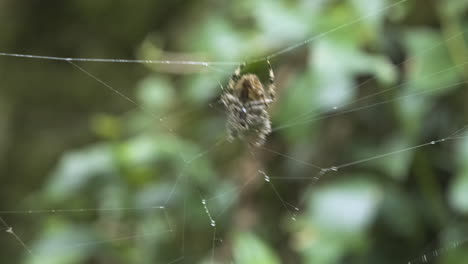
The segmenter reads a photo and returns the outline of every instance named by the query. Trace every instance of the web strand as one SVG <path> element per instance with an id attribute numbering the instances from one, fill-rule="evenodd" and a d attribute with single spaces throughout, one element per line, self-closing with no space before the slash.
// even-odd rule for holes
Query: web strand
<path id="1" fill-rule="evenodd" d="M 316 40 L 324 37 L 335 32 L 348 27 L 375 16 L 389 9 L 397 6 L 409 0 L 401 0 L 393 4 L 388 5 L 381 9 L 366 16 L 363 16 L 350 22 L 343 24 L 328 31 L 321 33 L 318 35 L 310 38 L 301 42 L 288 47 L 273 53 L 270 55 L 248 61 L 247 64 L 252 64 L 254 63 L 266 61 L 291 51 L 308 44 Z"/>
<path id="2" fill-rule="evenodd" d="M 0 217 L 0 221 L 2 224 L 6 229 L 6 231 L 5 232 L 13 236 L 18 243 L 25 249 L 28 254 L 34 257 L 35 255 L 31 249 L 29 247 L 16 233 L 13 229 L 13 227 L 9 226 L 6 222 L 2 217 Z"/>
<path id="3" fill-rule="evenodd" d="M 402 99 L 409 97 L 420 95 L 436 91 L 441 90 L 447 89 L 455 87 L 459 85 L 466 84 L 466 81 L 462 81 L 454 84 L 432 89 L 400 96 L 395 98 L 371 104 L 357 107 L 332 113 L 326 114 L 313 114 L 309 116 L 312 111 L 306 114 L 300 115 L 300 118 L 295 118 L 290 122 L 286 124 L 278 126 L 272 129 L 273 132 L 296 126 L 301 125 L 334 117 L 363 110 L 382 105 Z M 397 85 L 393 87 L 364 97 L 338 107 L 334 109 L 343 108 L 356 103 L 396 89 L 401 88 L 407 85 L 448 71 L 468 65 L 468 62 L 451 67 L 447 69 L 430 74 L 419 79 L 410 81 Z"/>
<path id="4" fill-rule="evenodd" d="M 272 183 L 270 178 L 264 171 L 260 170 L 258 172 L 262 175 L 264 176 L 264 180 L 269 184 L 274 193 L 281 203 L 286 211 L 287 211 L 292 221 L 296 221 L 296 215 L 293 213 L 291 211 L 288 206 L 290 206 L 298 210 L 299 210 L 297 207 L 293 206 L 285 201 L 282 197 L 277 189 L 273 183 Z"/>
<path id="5" fill-rule="evenodd" d="M 153 237 L 157 235 L 161 235 L 166 233 L 170 233 L 173 231 L 171 230 L 163 230 L 165 231 L 151 232 L 146 232 L 143 234 L 133 234 L 124 236 L 120 236 L 110 239 L 93 241 L 89 241 L 70 244 L 71 245 L 66 245 L 56 249 L 58 253 L 64 250 L 69 250 L 81 247 L 85 247 L 90 246 L 102 244 L 108 244 L 117 242 L 122 241 L 135 240 L 144 238 Z M 41 255 L 43 254 L 38 254 Z"/>
<path id="6" fill-rule="evenodd" d="M 212 65 L 238 65 L 244 62 L 247 64 L 251 64 L 266 61 L 284 54 L 308 44 L 316 40 L 365 20 L 375 16 L 391 8 L 395 7 L 408 1 L 409 0 L 401 0 L 397 2 L 386 6 L 369 15 L 363 16 L 350 22 L 346 23 L 327 31 L 305 40 L 299 43 L 295 44 L 273 53 L 267 56 L 250 60 L 236 61 L 206 61 L 162 60 L 131 59 L 116 59 L 94 58 L 78 58 L 68 57 L 48 56 L 24 54 L 0 52 L 0 56 L 9 57 L 13 57 L 31 59 L 62 61 L 73 62 L 90 62 L 113 63 L 126 63 L 149 64 L 168 64 L 191 65 L 207 66 Z"/>
<path id="7" fill-rule="evenodd" d="M 207 61 L 182 61 L 160 60 L 151 60 L 129 59 L 114 59 L 92 58 L 80 58 L 64 57 L 44 56 L 38 55 L 24 54 L 10 53 L 0 52 L 0 56 L 32 59 L 49 60 L 59 61 L 76 62 L 90 62 L 113 63 L 123 63 L 146 64 L 168 64 L 191 65 L 197 65 L 205 67 L 211 65 L 239 65 L 241 62 L 227 62 L 215 61 L 211 62 Z"/>
<path id="8" fill-rule="evenodd" d="M 127 207 L 105 208 L 90 208 L 68 209 L 53 209 L 31 210 L 8 210 L 0 211 L 0 215 L 5 214 L 43 214 L 74 213 L 97 212 L 101 212 L 124 211 L 143 211 L 159 209 L 165 210 L 165 206 L 153 206 L 149 207 Z"/>
<path id="9" fill-rule="evenodd" d="M 215 61 L 186 61 L 152 60 L 74 58 L 44 56 L 8 53 L 0 53 L 0 56 L 34 59 L 62 61 L 66 61 L 110 90 L 114 93 L 128 101 L 152 117 L 161 121 L 164 119 L 159 117 L 130 98 L 73 62 L 131 63 L 148 64 L 167 64 L 196 65 L 206 67 L 211 70 L 226 73 L 227 72 L 211 66 L 226 66 L 237 65 L 241 63 L 236 61 L 229 62 Z M 179 181 L 185 178 L 185 169 L 194 161 L 204 156 L 224 143 L 224 138 L 206 150 L 201 152 L 190 159 L 186 159 L 179 150 L 179 153 L 185 165 L 178 176 L 164 206 L 134 208 L 128 207 L 117 208 L 83 209 L 70 209 L 24 210 L 0 211 L 0 214 L 41 214 L 64 213 L 83 213 L 89 211 L 130 211 L 162 209 L 169 228 L 166 232 L 172 232 L 173 230 L 166 207 L 178 185 Z M 262 146 L 262 149 L 269 152 L 308 166 L 320 170 L 320 175 L 324 175 L 329 172 L 349 167 L 420 148 L 450 140 L 465 138 L 463 135 L 468 125 L 459 129 L 446 138 L 367 158 L 331 167 L 321 167 Z M 327 35 L 343 29 L 407 1 L 403 0 L 386 7 L 375 13 L 360 18 L 278 51 L 267 56 L 246 61 L 250 64 L 266 61 L 297 49 Z M 285 201 L 271 181 L 271 179 L 303 179 L 299 177 L 270 177 L 262 170 L 257 171 L 264 176 L 265 181 L 269 183 L 273 191 L 285 209 L 290 214 L 291 219 L 295 220 L 295 216 L 290 209 L 299 210 L 297 207 Z M 207 201 L 214 198 L 201 200 L 213 228 L 211 263 L 214 263 L 217 231 L 216 223 L 208 209 Z M 410 95 L 406 95 L 389 100 L 345 111 L 320 118 L 321 119 L 366 109 L 402 99 Z M 186 198 L 186 197 L 184 194 L 183 211 L 182 246 L 182 256 L 170 262 L 169 264 L 182 261 L 185 257 Z M 13 231 L 0 216 L 0 220 L 7 229 L 7 233 L 12 234 L 30 255 L 34 255 L 27 246 Z M 108 240 L 79 243 L 84 245 L 104 243 L 140 237 L 141 235 L 131 235 Z M 398 87 L 397 86 L 351 102 L 354 103 L 378 95 Z M 251 182 L 252 178 L 233 192 L 240 193 Z M 298 125 L 303 123 L 291 123 L 276 128 L 276 130 Z M 306 122 L 319 120 L 306 115 Z M 440 255 L 443 250 L 435 250 L 430 254 Z M 426 263 L 428 255 L 424 254 L 421 260 Z M 318 179 L 315 177 L 302 177 L 306 179 Z M 148 233 L 141 236 L 151 236 L 153 233 Z M 171 129 L 167 128 L 173 136 L 175 134 Z M 419 95 L 423 93 L 416 93 L 409 96 Z M 371 80 L 369 79 L 365 82 L 360 84 L 360 86 Z M 418 263 L 411 261 L 407 264 Z M 462 82 L 454 85 L 464 84 Z M 303 115 L 297 118 L 302 119 Z M 218 81 L 222 88 L 222 83 Z M 218 216 L 222 214 L 223 210 Z"/>
<path id="10" fill-rule="evenodd" d="M 433 260 L 438 258 L 448 253 L 448 252 L 467 244 L 468 240 L 468 239 L 465 239 L 450 243 L 450 245 L 433 250 L 423 254 L 416 258 L 404 264 L 418 264 L 431 263 L 432 261 Z"/>
<path id="11" fill-rule="evenodd" d="M 465 30 L 454 35 L 420 52 L 404 60 L 395 66 L 402 66 L 410 61 L 415 59 L 441 46 L 444 42 L 448 42 L 460 37 L 463 37 L 465 32 L 467 32 L 468 30 Z M 419 79 L 405 82 L 390 88 L 362 97 L 340 106 L 334 108 L 334 110 L 343 108 L 371 98 L 394 90 L 404 86 L 408 84 L 420 80 Z M 465 62 L 454 66 L 440 71 L 429 74 L 426 76 L 421 77 L 421 79 L 425 79 L 454 69 L 459 68 L 466 66 L 468 62 Z M 294 118 L 292 120 L 290 123 L 295 124 L 301 119 L 305 117 L 309 116 L 319 109 L 319 106 L 305 113 L 301 114 Z M 358 89 L 371 81 L 377 78 L 373 76 L 365 81 L 353 87 L 352 90 Z M 291 124 L 286 124 L 279 127 L 274 128 L 273 131 L 289 127 Z M 323 114 L 323 113 L 316 114 L 317 117 Z"/>

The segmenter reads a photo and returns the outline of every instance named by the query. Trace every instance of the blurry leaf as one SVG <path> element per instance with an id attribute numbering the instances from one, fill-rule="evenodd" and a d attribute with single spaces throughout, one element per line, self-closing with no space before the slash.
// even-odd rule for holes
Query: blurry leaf
<path id="1" fill-rule="evenodd" d="M 332 264 L 339 263 L 339 261 L 345 253 L 346 249 L 345 240 L 339 241 L 339 238 L 325 235 L 323 235 L 311 245 L 310 248 L 303 249 L 301 252 L 305 260 L 305 263 L 311 263 Z"/>
<path id="2" fill-rule="evenodd" d="M 352 57 L 355 57 L 357 51 L 346 47 L 340 46 L 333 42 L 324 40 L 320 40 L 316 45 L 313 59 L 312 57 L 314 75 L 319 89 L 316 94 L 318 106 L 324 110 L 329 110 L 336 106 L 342 105 L 348 102 L 353 96 L 355 92 L 354 82 L 354 78 L 352 74 L 352 70 L 355 66 L 355 63 Z"/>
<path id="3" fill-rule="evenodd" d="M 196 146 L 169 134 L 159 134 L 156 136 L 149 134 L 144 134 L 130 139 L 119 147 L 118 152 L 120 161 L 126 165 L 131 167 L 152 165 L 155 162 L 161 159 L 167 159 L 176 163 L 182 162 L 182 157 L 187 159 L 194 156 L 197 151 Z"/>
<path id="4" fill-rule="evenodd" d="M 456 161 L 457 166 L 462 167 L 460 168 L 468 167 L 468 138 L 463 138 L 458 140 L 457 139 L 456 150 Z"/>
<path id="5" fill-rule="evenodd" d="M 372 222 L 377 212 L 378 206 L 382 198 L 381 190 L 375 184 L 371 182 L 352 175 L 347 175 L 346 180 L 325 186 L 313 192 L 310 201 L 310 215 L 313 223 L 325 231 L 344 234 L 349 233 L 358 233 L 364 231 Z"/>
<path id="6" fill-rule="evenodd" d="M 342 180 L 316 189 L 311 193 L 307 218 L 306 225 L 298 235 L 298 237 L 302 236 L 302 248 L 299 249 L 308 263 L 314 263 L 329 264 L 338 263 L 340 259 L 352 250 L 358 251 L 365 247 L 366 239 L 365 232 L 372 223 L 377 213 L 382 197 L 381 192 L 377 185 L 364 178 L 357 177 L 354 175 L 348 175 Z M 314 232 L 310 235 L 305 236 L 300 234 L 307 233 Z"/>
<path id="7" fill-rule="evenodd" d="M 346 105 L 353 97 L 358 86 L 355 82 L 355 75 L 366 75 L 371 74 L 376 76 L 376 79 L 386 84 L 394 84 L 397 78 L 396 70 L 389 60 L 379 56 L 371 56 L 360 50 L 360 46 L 356 46 L 352 43 L 343 44 L 325 39 L 317 42 L 312 60 L 315 84 L 320 89 L 315 93 L 317 105 L 324 110 L 329 110 L 336 106 Z"/>
<path id="8" fill-rule="evenodd" d="M 342 1 L 338 4 L 330 6 L 332 7 L 324 12 L 320 12 L 317 21 L 318 26 L 315 30 L 316 35 L 313 39 L 313 43 L 327 39 L 343 46 L 353 46 L 357 48 L 361 44 L 367 42 L 367 31 L 363 28 L 362 24 L 356 22 L 356 20 L 361 19 L 355 12 L 351 11 L 349 1 Z"/>
<path id="9" fill-rule="evenodd" d="M 170 106 L 175 95 L 170 82 L 164 78 L 157 76 L 149 76 L 142 80 L 139 85 L 138 94 L 138 101 L 142 103 L 142 105 L 154 111 L 158 111 L 166 110 Z"/>
<path id="10" fill-rule="evenodd" d="M 99 243 L 88 243 L 94 241 L 99 241 L 92 233 L 89 229 L 76 226 L 64 226 L 60 223 L 53 223 L 44 230 L 43 229 L 39 240 L 34 243 L 32 250 L 35 254 L 30 256 L 30 257 L 26 263 L 31 264 L 41 264 L 45 263 L 52 264 L 70 264 L 81 263 L 85 261 Z"/>
<path id="11" fill-rule="evenodd" d="M 157 59 L 163 59 L 164 53 L 164 51 L 160 49 L 159 45 L 160 35 L 154 33 L 152 34 L 150 33 L 143 41 L 139 46 L 136 52 L 138 59 L 145 60 L 152 59 L 156 60 Z M 157 71 L 161 65 L 159 64 L 153 64 L 147 63 L 149 64 L 144 64 L 144 66 L 149 68 L 153 70 L 153 71 Z"/>
<path id="12" fill-rule="evenodd" d="M 406 137 L 410 139 L 414 139 L 419 136 L 422 128 L 420 124 L 425 117 L 426 112 L 431 106 L 431 101 L 426 98 L 419 96 L 413 96 L 411 97 L 405 97 L 397 101 L 396 103 L 398 106 L 399 116 L 401 120 L 401 127 L 404 132 Z"/>
<path id="13" fill-rule="evenodd" d="M 234 258 L 236 263 L 249 264 L 279 264 L 280 262 L 277 256 L 274 255 L 273 251 L 258 238 L 254 235 L 250 233 L 241 233 L 237 235 L 234 244 Z"/>
<path id="14" fill-rule="evenodd" d="M 178 191 L 171 194 L 174 184 L 174 180 L 176 180 L 178 176 L 174 174 L 174 178 L 171 178 L 170 181 L 159 181 L 153 180 L 153 182 L 147 183 L 139 189 L 139 190 L 135 195 L 135 201 L 136 207 L 144 208 L 148 207 L 157 206 L 165 204 L 169 197 L 171 198 L 171 202 L 176 204 L 182 201 Z"/>
<path id="15" fill-rule="evenodd" d="M 115 183 L 106 185 L 101 188 L 98 194 L 99 204 L 99 208 L 122 208 L 127 205 L 126 201 L 128 196 L 127 189 L 123 184 L 120 184 L 120 181 L 115 181 Z M 107 211 L 103 210 L 99 211 L 100 215 L 107 218 L 107 220 L 114 219 L 118 221 L 126 212 L 122 210 L 114 210 L 110 216 Z"/>
<path id="16" fill-rule="evenodd" d="M 221 16 L 209 16 L 203 20 L 190 36 L 192 40 L 187 42 L 189 47 L 187 49 L 199 51 L 207 51 L 211 56 L 221 60 L 234 60 L 242 57 L 248 46 L 248 41 L 244 38 Z"/>
<path id="17" fill-rule="evenodd" d="M 407 88 L 410 92 L 419 91 L 435 91 L 428 94 L 430 95 L 443 93 L 446 93 L 456 86 L 449 87 L 459 80 L 458 72 L 451 60 L 444 44 L 444 40 L 440 34 L 436 32 L 427 30 L 411 30 L 406 33 L 405 37 L 405 41 L 409 51 L 409 56 L 412 58 L 409 62 L 409 81 Z"/>
<path id="18" fill-rule="evenodd" d="M 123 163 L 127 165 L 132 167 L 148 165 L 148 164 L 153 163 L 160 157 L 169 152 L 169 150 L 163 147 L 164 143 L 168 143 L 168 140 L 163 140 L 157 141 L 155 138 L 145 135 L 139 136 L 132 139 L 123 144 L 119 148 L 119 157 Z"/>
<path id="19" fill-rule="evenodd" d="M 107 139 L 117 139 L 121 134 L 121 125 L 118 119 L 109 115 L 99 114 L 94 116 L 93 117 L 92 122 L 91 126 L 92 126 L 94 132 L 98 135 Z"/>
<path id="20" fill-rule="evenodd" d="M 210 205 L 213 209 L 214 213 L 215 211 L 218 216 L 223 213 L 228 211 L 231 206 L 236 203 L 239 193 L 234 183 L 228 180 L 221 181 L 214 189 L 213 193 L 210 197 Z"/>
<path id="21" fill-rule="evenodd" d="M 465 139 L 460 140 L 458 146 L 458 156 L 457 154 L 458 165 L 460 168 L 455 178 L 451 183 L 449 195 L 449 199 L 451 206 L 460 212 L 464 213 L 468 213 L 468 139 L 464 138 Z"/>
<path id="22" fill-rule="evenodd" d="M 174 176 L 180 168 L 184 168 L 183 158 L 190 157 L 187 155 L 194 152 L 193 146 L 179 140 L 172 135 L 162 133 L 157 136 L 144 134 L 133 138 L 124 143 L 119 145 L 118 152 L 119 161 L 126 173 L 124 175 L 128 183 L 140 186 L 143 186 L 153 181 L 160 181 L 161 179 L 169 179 Z"/>
<path id="23" fill-rule="evenodd" d="M 212 160 L 203 158 L 197 158 L 197 154 L 198 155 L 203 155 L 203 151 L 200 150 L 196 155 L 192 156 L 191 160 L 189 159 L 190 164 L 187 168 L 187 173 L 190 177 L 207 186 L 215 187 L 213 184 L 216 179 L 217 174 L 214 170 L 212 164 Z M 203 156 L 198 156 L 199 157 Z"/>
<path id="24" fill-rule="evenodd" d="M 409 195 L 401 190 L 400 190 L 398 186 L 385 187 L 385 197 L 382 203 L 381 218 L 384 223 L 389 226 L 393 233 L 397 235 L 409 238 L 419 235 L 423 228 L 418 223 L 417 213 L 414 209 L 413 201 Z M 403 215 L 406 217 L 398 217 Z"/>
<path id="25" fill-rule="evenodd" d="M 153 209 L 155 210 L 150 210 L 144 213 L 143 217 L 141 217 L 137 223 L 137 233 L 141 235 L 140 239 L 135 239 L 136 247 L 146 253 L 145 255 L 157 254 L 161 254 L 163 250 L 162 246 L 163 242 L 172 236 L 171 231 L 173 219 L 171 223 L 167 222 L 171 220 L 166 218 L 165 213 L 162 209 Z"/>
<path id="26" fill-rule="evenodd" d="M 382 25 L 383 21 L 390 9 L 386 8 L 390 3 L 386 0 L 374 0 L 370 1 L 366 0 L 352 0 L 354 7 L 358 12 L 359 17 L 364 18 L 362 22 L 369 26 L 373 31 L 377 31 L 380 26 Z"/>
<path id="27" fill-rule="evenodd" d="M 189 100 L 198 104 L 205 104 L 209 100 L 216 98 L 221 94 L 222 90 L 221 84 L 217 82 L 217 76 L 212 76 L 212 72 L 207 74 L 201 74 L 187 78 L 185 87 L 188 87 L 183 91 L 185 96 Z"/>
<path id="28" fill-rule="evenodd" d="M 289 41 L 301 41 L 306 35 L 309 32 L 308 25 L 311 25 L 310 20 L 312 18 L 310 13 L 308 17 L 302 17 L 298 15 L 298 10 L 294 10 L 285 5 L 282 1 L 257 0 L 250 3 L 255 3 L 251 10 L 262 10 L 262 12 L 255 12 L 252 14 L 256 19 L 262 33 L 262 37 L 270 47 L 275 43 L 283 44 Z M 309 12 L 313 12 L 313 10 L 309 8 Z M 306 24 L 306 19 L 310 21 Z"/>
<path id="29" fill-rule="evenodd" d="M 116 176 L 116 165 L 113 158 L 113 154 L 110 146 L 106 144 L 98 144 L 79 151 L 74 151 L 66 153 L 61 159 L 52 174 L 51 178 L 47 184 L 46 195 L 53 200 L 63 200 L 80 192 L 85 185 L 90 183 L 95 178 L 105 176 Z"/>
<path id="30" fill-rule="evenodd" d="M 381 81 L 383 84 L 388 85 L 395 84 L 398 78 L 398 74 L 397 70 L 388 59 L 383 57 L 377 56 L 368 56 L 369 63 L 363 64 L 369 66 L 362 73 L 367 73 L 371 72 L 375 75 L 377 80 Z"/>
<path id="31" fill-rule="evenodd" d="M 463 14 L 468 8 L 468 1 L 464 0 L 446 0 L 442 2 L 441 3 L 441 10 L 445 12 L 447 16 L 458 16 Z"/>
<path id="32" fill-rule="evenodd" d="M 319 117 L 320 109 L 317 105 L 321 99 L 317 97 L 317 88 L 316 81 L 311 74 L 303 74 L 294 78 L 294 82 L 288 85 L 292 89 L 286 89 L 279 102 L 281 111 L 276 112 L 273 116 L 275 119 L 273 123 L 278 131 L 279 128 L 290 140 L 290 142 L 297 142 L 310 137 L 310 135 L 317 131 L 317 129 L 312 129 L 311 126 L 315 128 L 317 125 L 316 119 Z"/>
<path id="33" fill-rule="evenodd" d="M 457 219 L 462 221 L 454 221 L 450 223 L 447 227 L 442 230 L 438 238 L 442 247 L 446 250 L 446 254 L 442 255 L 443 264 L 465 264 L 468 257 L 467 242 L 468 244 L 468 232 L 466 224 L 466 221 L 459 219 Z"/>
<path id="34" fill-rule="evenodd" d="M 406 151 L 394 155 L 390 155 L 364 163 L 362 166 L 376 169 L 377 170 L 381 170 L 386 173 L 395 180 L 402 180 L 406 179 L 408 170 L 409 170 L 414 152 Z M 394 137 L 388 137 L 383 144 L 373 144 L 366 142 L 358 142 L 354 148 L 353 146 L 353 160 L 362 160 L 371 157 L 386 153 L 391 153 L 411 146 L 411 143 L 407 142 L 406 137 L 399 135 Z"/>

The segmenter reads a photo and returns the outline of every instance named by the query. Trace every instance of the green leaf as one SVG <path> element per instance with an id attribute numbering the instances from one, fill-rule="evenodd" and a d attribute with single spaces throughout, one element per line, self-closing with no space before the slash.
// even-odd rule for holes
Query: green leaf
<path id="1" fill-rule="evenodd" d="M 154 111 L 159 111 L 167 109 L 172 103 L 172 101 L 175 96 L 175 94 L 170 82 L 165 78 L 160 77 L 156 76 L 149 76 L 141 81 L 139 85 L 138 94 L 138 101 L 143 103 L 141 104 L 146 107 Z"/>
<path id="2" fill-rule="evenodd" d="M 411 58 L 410 62 L 409 81 L 407 87 L 411 92 L 418 91 L 427 91 L 429 95 L 436 93 L 445 93 L 455 88 L 454 84 L 459 80 L 459 75 L 449 55 L 443 38 L 440 33 L 428 30 L 410 30 L 405 35 L 405 41 Z"/>
<path id="3" fill-rule="evenodd" d="M 222 90 L 221 84 L 216 81 L 222 79 L 217 77 L 220 76 L 215 76 L 211 73 L 208 74 L 202 74 L 190 77 L 185 83 L 187 88 L 183 91 L 185 97 L 189 100 L 195 103 L 203 105 L 207 103 L 207 101 L 212 99 L 220 95 Z"/>
<path id="4" fill-rule="evenodd" d="M 364 231 L 372 222 L 375 216 L 382 197 L 382 194 L 377 185 L 367 180 L 361 179 L 355 175 L 347 175 L 347 181 L 338 182 L 315 191 L 312 193 L 310 205 L 310 212 L 312 220 L 316 225 L 325 231 L 344 234 L 351 233 L 358 233 Z"/>
<path id="5" fill-rule="evenodd" d="M 53 200 L 62 200 L 79 192 L 80 192 L 84 185 L 89 184 L 94 178 L 117 174 L 116 173 L 116 165 L 114 161 L 112 151 L 109 145 L 105 144 L 99 144 L 77 151 L 68 152 L 62 157 L 54 171 L 47 185 L 46 194 Z"/>
<path id="6" fill-rule="evenodd" d="M 410 151 L 406 151 L 394 155 L 390 155 L 361 164 L 364 167 L 372 168 L 376 170 L 381 170 L 387 173 L 387 175 L 396 180 L 402 180 L 406 179 L 408 170 L 409 170 L 414 152 Z M 408 147 L 415 143 L 408 142 L 404 136 L 396 135 L 393 137 L 388 137 L 386 141 L 381 144 L 371 144 L 367 141 L 356 141 L 352 148 L 353 152 L 352 160 L 360 160 L 386 153 L 391 153 Z"/>
<path id="7" fill-rule="evenodd" d="M 369 27 L 375 31 L 375 29 L 381 26 L 383 22 L 387 12 L 390 10 L 385 7 L 388 6 L 387 0 L 374 0 L 370 1 L 366 0 L 352 0 L 354 7 L 357 10 L 358 16 L 366 19 L 362 19 L 362 22 L 369 26 Z"/>
<path id="8" fill-rule="evenodd" d="M 459 212 L 468 213 L 468 139 L 462 139 L 458 145 L 458 161 L 457 159 L 460 169 L 454 180 L 451 183 L 449 194 L 449 201 L 452 207 L 459 211 Z"/>
<path id="9" fill-rule="evenodd" d="M 209 51 L 209 53 L 212 57 L 219 58 L 219 60 L 233 60 L 237 59 L 243 55 L 247 49 L 248 45 L 245 45 L 249 42 L 237 31 L 235 31 L 231 24 L 227 23 L 224 17 L 215 15 L 207 17 L 199 23 L 197 30 L 194 30 L 190 37 L 191 39 L 186 42 L 190 49 L 200 51 Z"/>
<path id="10" fill-rule="evenodd" d="M 452 16 L 461 16 L 468 8 L 468 1 L 464 0 L 445 0 L 442 5 L 441 10 L 443 10 L 447 15 Z"/>
<path id="11" fill-rule="evenodd" d="M 72 264 L 84 262 L 92 253 L 92 251 L 101 243 L 92 243 L 101 241 L 87 228 L 60 223 L 54 221 L 42 231 L 41 238 L 33 244 L 32 250 L 35 254 L 26 260 L 26 264 L 39 264 L 43 263 L 54 264 Z"/>
<path id="12" fill-rule="evenodd" d="M 279 264 L 280 262 L 277 256 L 275 256 L 272 250 L 257 237 L 250 233 L 242 233 L 237 235 L 234 244 L 234 258 L 236 263 L 243 264 Z"/>
<path id="13" fill-rule="evenodd" d="M 305 37 L 308 31 L 308 26 L 312 23 L 307 23 L 306 18 L 309 22 L 312 17 L 301 17 L 296 10 L 288 8 L 280 1 L 257 0 L 251 3 L 255 3 L 252 10 L 263 10 L 255 14 L 255 17 L 260 28 L 263 36 L 269 43 L 280 43 L 290 41 L 300 41 Z"/>

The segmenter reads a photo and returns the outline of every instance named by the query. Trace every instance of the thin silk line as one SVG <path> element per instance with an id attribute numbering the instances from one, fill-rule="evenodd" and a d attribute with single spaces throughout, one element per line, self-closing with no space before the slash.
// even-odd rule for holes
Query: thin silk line
<path id="1" fill-rule="evenodd" d="M 210 65 L 238 65 L 242 63 L 241 61 L 185 61 L 157 60 L 135 59 L 116 59 L 94 58 L 76 58 L 70 57 L 48 56 L 37 55 L 0 52 L 0 56 L 13 57 L 48 60 L 75 62 L 93 62 L 116 63 L 128 63 L 151 64 L 168 64 L 191 65 L 198 65 L 206 67 Z M 273 53 L 267 56 L 245 61 L 247 65 L 268 60 L 286 53 L 308 44 L 318 39 L 335 32 L 360 22 L 381 13 L 386 10 L 401 4 L 409 0 L 402 0 L 398 2 L 387 6 L 371 14 L 359 18 L 312 37 L 301 42 L 290 46 Z"/>

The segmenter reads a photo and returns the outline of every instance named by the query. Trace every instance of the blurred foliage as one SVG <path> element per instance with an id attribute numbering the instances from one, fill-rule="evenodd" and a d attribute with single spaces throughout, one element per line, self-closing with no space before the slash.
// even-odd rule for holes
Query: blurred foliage
<path id="1" fill-rule="evenodd" d="M 0 52 L 70 57 L 123 58 L 188 61 L 194 60 L 231 62 L 263 57 L 288 47 L 292 49 L 271 59 L 277 78 L 278 100 L 271 109 L 274 130 L 265 147 L 254 150 L 239 141 L 229 143 L 225 141 L 224 114 L 217 100 L 236 65 L 131 64 L 79 62 L 81 66 L 109 87 L 65 62 L 0 56 L 0 216 L 6 223 L 0 227 L 0 253 L 8 263 L 51 264 L 104 263 L 232 263 L 251 264 L 304 263 L 433 263 L 454 264 L 467 262 L 468 214 L 468 140 L 464 137 L 412 149 L 405 149 L 447 137 L 468 123 L 467 93 L 468 67 L 468 0 L 379 0 L 137 1 L 28 1 L 8 0 L 0 2 Z M 264 59 L 246 68 L 266 80 L 268 70 Z M 350 164 L 322 175 L 311 163 L 326 168 L 336 165 Z M 8 232 L 9 225 L 32 253 Z"/>

